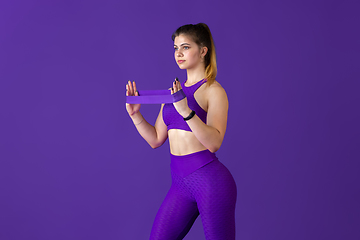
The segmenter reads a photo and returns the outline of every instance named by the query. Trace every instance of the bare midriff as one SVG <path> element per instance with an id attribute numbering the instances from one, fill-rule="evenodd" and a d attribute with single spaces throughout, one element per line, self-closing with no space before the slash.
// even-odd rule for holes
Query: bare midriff
<path id="1" fill-rule="evenodd" d="M 168 137 L 170 146 L 170 150 L 171 154 L 181 156 L 181 155 L 185 155 L 197 152 L 208 149 L 203 145 L 202 145 L 192 132 L 187 131 L 178 129 L 170 129 L 168 132 Z"/>

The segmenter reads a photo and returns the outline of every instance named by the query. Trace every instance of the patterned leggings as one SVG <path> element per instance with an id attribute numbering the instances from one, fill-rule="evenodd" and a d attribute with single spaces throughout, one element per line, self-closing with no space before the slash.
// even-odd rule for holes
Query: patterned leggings
<path id="1" fill-rule="evenodd" d="M 207 240 L 235 240 L 235 208 L 237 191 L 235 182 L 230 172 L 214 155 L 207 150 L 203 151 L 183 156 L 172 156 L 172 164 L 171 169 L 172 183 L 171 187 L 157 213 L 151 232 L 150 240 L 172 240 L 183 239 L 200 213 L 205 235 Z M 185 163 L 185 167 L 181 168 L 181 163 Z"/>

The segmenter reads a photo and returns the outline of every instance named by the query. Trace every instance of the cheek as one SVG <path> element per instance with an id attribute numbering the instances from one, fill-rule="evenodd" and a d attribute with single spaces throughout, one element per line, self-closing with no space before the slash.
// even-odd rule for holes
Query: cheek
<path id="1" fill-rule="evenodd" d="M 189 56 L 193 61 L 197 61 L 200 57 L 198 53 L 199 52 L 194 51 L 190 53 L 189 52 Z"/>
<path id="2" fill-rule="evenodd" d="M 194 57 L 194 53 L 192 51 L 188 51 L 185 53 L 187 58 L 193 58 Z"/>

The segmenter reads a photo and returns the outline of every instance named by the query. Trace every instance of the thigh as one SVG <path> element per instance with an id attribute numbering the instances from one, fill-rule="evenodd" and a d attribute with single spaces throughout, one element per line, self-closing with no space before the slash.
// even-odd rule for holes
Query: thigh
<path id="1" fill-rule="evenodd" d="M 172 186 L 166 196 L 162 204 L 159 209 L 154 221 L 151 233 L 150 240 L 161 240 L 159 239 L 168 240 L 182 239 L 188 232 L 199 214 L 196 202 L 192 200 L 187 196 L 182 193 L 178 188 Z"/>
<path id="2" fill-rule="evenodd" d="M 196 171 L 192 177 L 196 178 L 200 182 L 199 187 L 196 192 L 196 198 L 205 234 L 207 240 L 231 240 L 235 239 L 235 209 L 237 194 L 236 184 L 231 174 L 225 166 L 218 161 L 214 161 L 204 167 Z"/>

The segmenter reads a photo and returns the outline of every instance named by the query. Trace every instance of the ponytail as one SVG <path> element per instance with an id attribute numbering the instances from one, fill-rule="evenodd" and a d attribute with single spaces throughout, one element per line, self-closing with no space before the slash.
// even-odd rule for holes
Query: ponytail
<path id="1" fill-rule="evenodd" d="M 205 57 L 206 61 L 205 70 L 205 77 L 210 85 L 214 82 L 217 74 L 217 69 L 216 54 L 214 42 L 209 27 L 204 23 L 200 23 L 197 25 L 201 25 L 204 29 L 205 28 L 208 34 L 209 38 L 209 43 L 210 47 L 206 46 L 208 48 L 208 52 Z"/>

